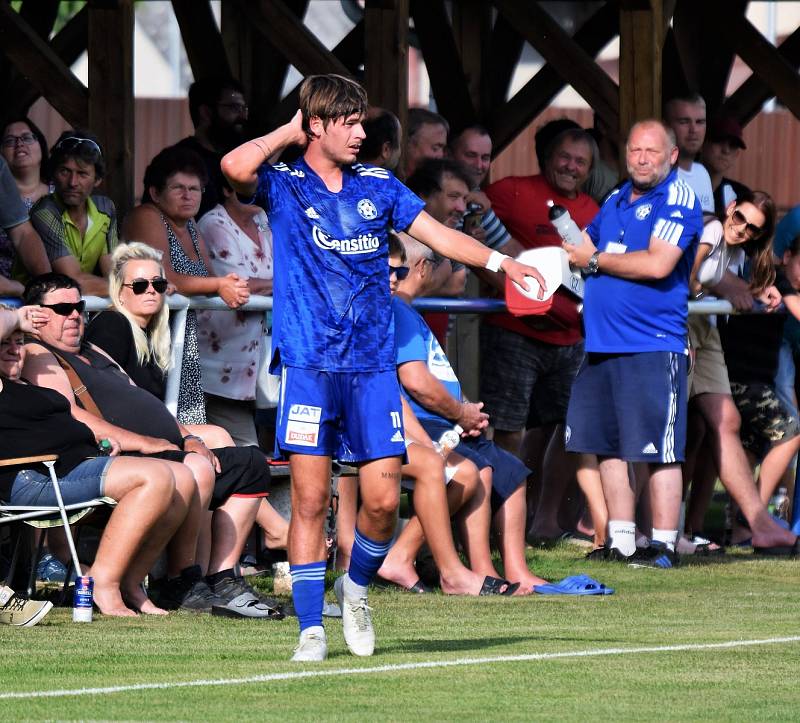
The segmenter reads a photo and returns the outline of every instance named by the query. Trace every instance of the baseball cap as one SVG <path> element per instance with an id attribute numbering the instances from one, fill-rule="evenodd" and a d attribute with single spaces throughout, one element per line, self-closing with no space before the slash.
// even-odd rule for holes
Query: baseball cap
<path id="1" fill-rule="evenodd" d="M 710 126 L 707 133 L 707 139 L 714 141 L 718 141 L 727 139 L 731 141 L 733 145 L 741 149 L 746 149 L 746 145 L 743 139 L 743 134 L 742 127 L 736 119 L 730 116 L 720 116 Z"/>

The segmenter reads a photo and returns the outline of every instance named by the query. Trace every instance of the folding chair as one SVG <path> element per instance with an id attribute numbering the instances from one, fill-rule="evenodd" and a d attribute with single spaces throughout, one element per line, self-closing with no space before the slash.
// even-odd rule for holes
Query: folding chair
<path id="1" fill-rule="evenodd" d="M 97 508 L 116 505 L 116 501 L 108 497 L 97 498 L 74 504 L 64 505 L 59 483 L 54 467 L 58 455 L 41 455 L 35 456 L 0 460 L 0 467 L 16 466 L 21 468 L 43 464 L 49 471 L 57 501 L 57 506 L 17 506 L 0 503 L 0 525 L 22 522 L 32 527 L 42 529 L 63 526 L 70 552 L 73 566 L 79 577 L 82 572 L 70 526 L 88 515 Z M 20 530 L 14 545 L 7 579 L 12 582 L 25 536 Z M 43 535 L 32 563 L 26 592 L 30 598 L 35 590 L 36 569 L 43 546 Z M 70 576 L 68 571 L 65 588 Z"/>

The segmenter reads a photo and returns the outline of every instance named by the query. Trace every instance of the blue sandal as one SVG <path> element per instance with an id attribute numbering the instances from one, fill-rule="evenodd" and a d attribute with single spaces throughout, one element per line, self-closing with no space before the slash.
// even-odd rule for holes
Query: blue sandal
<path id="1" fill-rule="evenodd" d="M 557 583 L 550 583 L 533 587 L 534 593 L 546 595 L 577 595 L 581 596 L 590 595 L 610 595 L 614 593 L 614 589 L 610 588 L 586 575 L 581 574 L 564 578 L 564 579 Z"/>

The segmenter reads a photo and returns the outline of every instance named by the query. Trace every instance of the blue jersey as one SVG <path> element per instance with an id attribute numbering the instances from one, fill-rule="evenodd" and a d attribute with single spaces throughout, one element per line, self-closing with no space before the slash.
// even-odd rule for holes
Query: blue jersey
<path id="1" fill-rule="evenodd" d="M 397 348 L 396 361 L 398 367 L 407 362 L 416 361 L 423 361 L 432 375 L 437 378 L 454 398 L 461 401 L 462 397 L 460 384 L 452 368 L 437 339 L 420 314 L 400 298 L 394 297 L 392 301 Z M 404 395 L 418 419 L 442 422 L 452 426 L 451 422 L 421 406 L 403 390 Z"/>
<path id="2" fill-rule="evenodd" d="M 386 169 L 358 164 L 343 168 L 342 190 L 332 193 L 302 158 L 293 164 L 264 165 L 259 169 L 256 202 L 269 212 L 274 249 L 272 371 L 284 364 L 299 368 L 335 372 L 386 371 L 394 369 L 394 338 L 389 287 L 387 234 L 390 229 L 406 230 L 425 205 Z"/>
<path id="3" fill-rule="evenodd" d="M 667 351 L 685 353 L 687 349 L 688 282 L 699 238 L 702 232 L 702 212 L 693 190 L 673 170 L 664 181 L 635 201 L 630 201 L 632 187 L 630 181 L 609 196 L 587 230 L 597 249 L 609 253 L 627 253 L 648 249 L 652 235 L 682 249 L 683 255 L 667 278 L 656 280 L 627 280 L 601 271 L 587 279 L 584 296 L 585 348 L 587 352 L 612 353 Z"/>

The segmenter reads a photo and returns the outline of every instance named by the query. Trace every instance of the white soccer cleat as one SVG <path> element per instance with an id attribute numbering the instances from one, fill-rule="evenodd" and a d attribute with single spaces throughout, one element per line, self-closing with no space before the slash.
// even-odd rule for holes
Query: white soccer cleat
<path id="1" fill-rule="evenodd" d="M 370 613 L 371 609 L 367 604 L 367 596 L 356 598 L 345 597 L 344 584 L 345 576 L 341 576 L 335 581 L 334 588 L 338 603 L 342 611 L 343 629 L 345 641 L 349 649 L 354 655 L 363 657 L 372 655 L 375 647 L 375 636 Z"/>
<path id="2" fill-rule="evenodd" d="M 327 657 L 327 638 L 323 627 L 319 626 L 315 626 L 304 629 L 301 633 L 298 646 L 296 647 L 292 658 L 292 662 L 319 662 L 324 661 Z"/>

